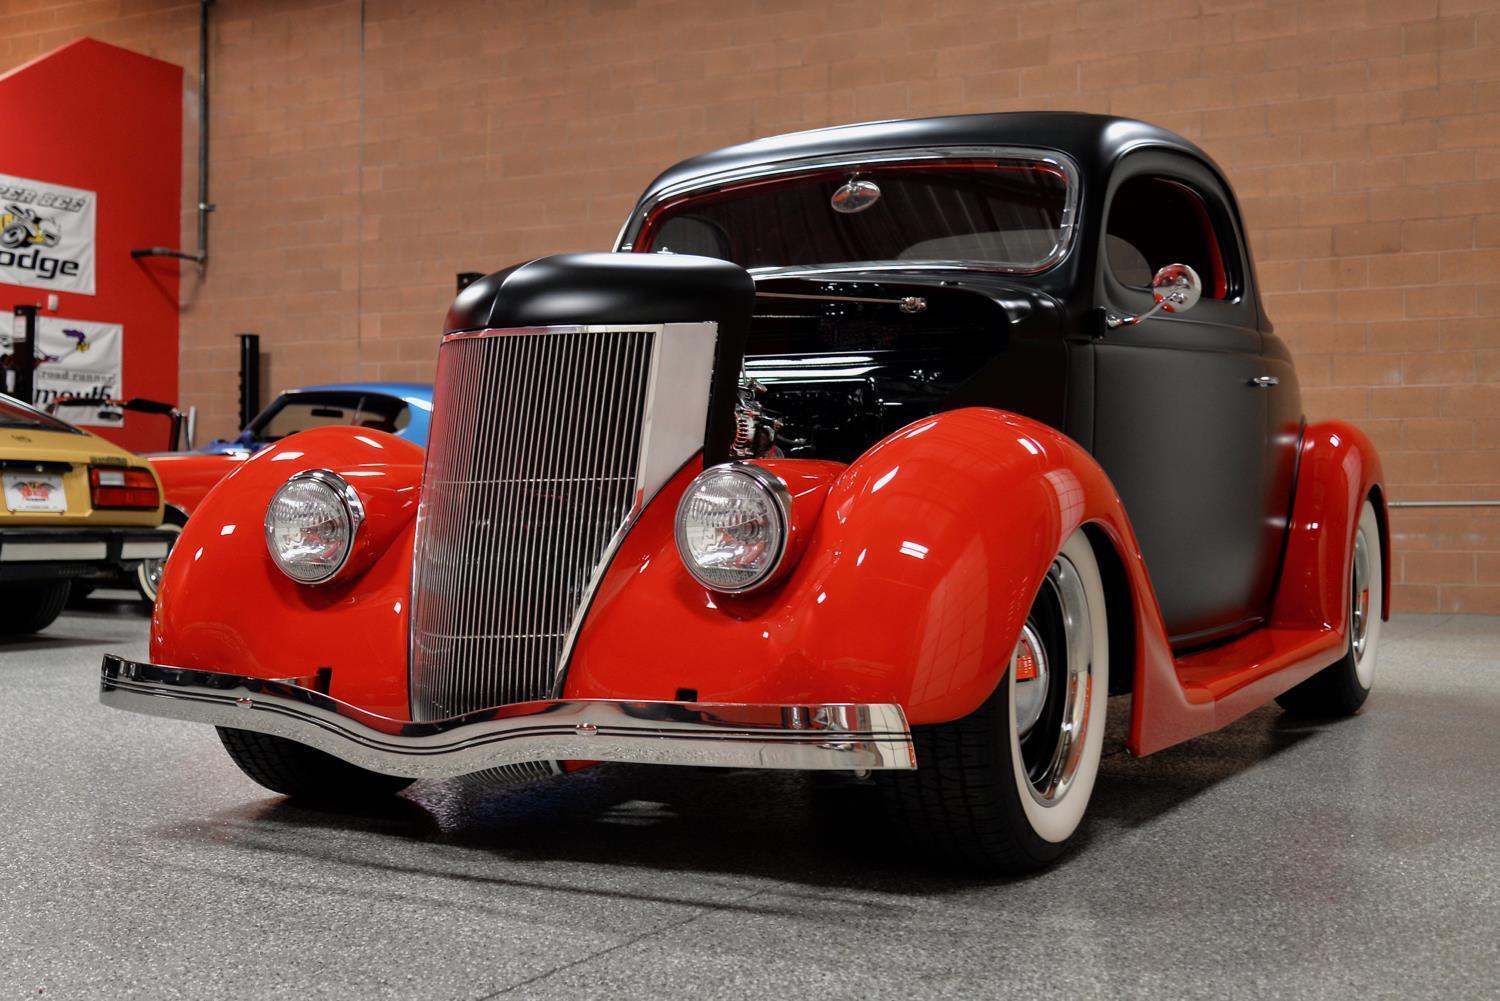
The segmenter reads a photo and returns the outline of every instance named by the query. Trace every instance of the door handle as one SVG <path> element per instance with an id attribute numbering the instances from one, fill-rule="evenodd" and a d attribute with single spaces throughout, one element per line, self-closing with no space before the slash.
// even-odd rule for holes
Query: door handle
<path id="1" fill-rule="evenodd" d="M 1262 375 L 1249 380 L 1247 385 L 1257 388 L 1268 389 L 1279 385 L 1279 378 L 1274 376 L 1266 375 Z"/>

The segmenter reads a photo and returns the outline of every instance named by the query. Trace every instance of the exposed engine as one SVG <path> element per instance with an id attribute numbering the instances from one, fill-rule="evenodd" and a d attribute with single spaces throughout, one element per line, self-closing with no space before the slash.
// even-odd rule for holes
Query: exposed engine
<path id="1" fill-rule="evenodd" d="M 851 462 L 882 438 L 920 418 L 956 406 L 980 404 L 1026 411 L 1025 365 L 1013 336 L 1014 314 L 991 295 L 938 282 L 922 285 L 884 281 L 841 281 L 776 278 L 758 282 L 760 298 L 750 331 L 735 410 L 735 458 L 802 457 Z"/>
<path id="2" fill-rule="evenodd" d="M 735 407 L 734 438 L 730 451 L 734 458 L 780 458 L 786 455 L 778 443 L 778 434 L 785 425 L 781 419 L 768 413 L 759 400 L 766 391 L 764 384 L 742 373 Z"/>

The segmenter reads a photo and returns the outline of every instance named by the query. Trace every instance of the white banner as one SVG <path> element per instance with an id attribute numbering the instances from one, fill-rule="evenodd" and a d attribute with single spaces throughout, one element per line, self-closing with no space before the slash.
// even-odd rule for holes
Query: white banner
<path id="1" fill-rule="evenodd" d="M 8 175 L 0 173 L 0 283 L 92 295 L 95 291 L 95 232 L 97 195 L 93 192 Z"/>
<path id="2" fill-rule="evenodd" d="M 36 346 L 35 405 L 44 410 L 58 397 L 91 397 L 102 401 L 120 398 L 122 382 L 123 325 L 43 316 L 37 320 L 38 342 Z M 100 418 L 100 407 L 70 406 L 57 410 L 57 416 L 73 424 L 101 427 L 121 427 L 124 421 Z M 9 331 L 0 331 L 0 355 L 11 353 L 12 343 Z"/>

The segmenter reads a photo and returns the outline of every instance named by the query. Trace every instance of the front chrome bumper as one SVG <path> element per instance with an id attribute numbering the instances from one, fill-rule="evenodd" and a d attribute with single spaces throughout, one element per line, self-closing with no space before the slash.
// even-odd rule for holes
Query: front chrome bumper
<path id="1" fill-rule="evenodd" d="M 902 707 L 892 704 L 836 704 L 799 706 L 593 700 L 545 701 L 505 705 L 435 722 L 408 722 L 374 714 L 297 683 L 303 679 L 270 680 L 147 664 L 106 654 L 101 667 L 101 703 L 140 713 L 276 735 L 304 743 L 371 771 L 415 778 L 452 777 L 507 765 L 552 759 L 799 770 L 908 770 L 916 767 L 910 731 Z"/>

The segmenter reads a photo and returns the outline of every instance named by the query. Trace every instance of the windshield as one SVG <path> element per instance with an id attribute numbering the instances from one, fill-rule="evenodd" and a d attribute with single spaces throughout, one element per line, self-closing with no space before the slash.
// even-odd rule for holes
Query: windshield
<path id="1" fill-rule="evenodd" d="M 632 249 L 636 251 L 702 255 L 729 260 L 749 269 L 865 262 L 965 262 L 1007 271 L 1037 272 L 1053 264 L 1064 252 L 1070 222 L 1068 176 L 1057 162 L 1036 158 L 996 158 L 905 162 L 825 169 L 786 177 L 747 182 L 663 202 L 647 218 Z"/>
<path id="2" fill-rule="evenodd" d="M 27 406 L 19 401 L 0 394 L 0 428 L 15 429 L 26 429 L 72 433 L 84 433 L 66 423 Z"/>
<path id="3" fill-rule="evenodd" d="M 320 391 L 283 395 L 255 419 L 242 437 L 258 443 L 271 443 L 298 432 L 318 427 L 343 425 L 367 428 L 393 433 L 405 428 L 411 418 L 404 400 L 380 394 L 342 391 Z"/>

